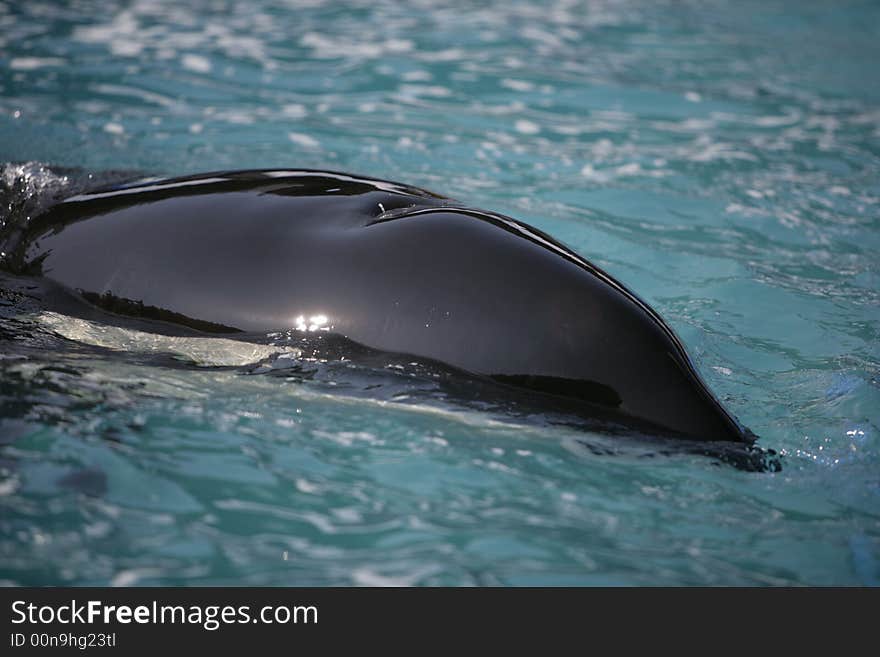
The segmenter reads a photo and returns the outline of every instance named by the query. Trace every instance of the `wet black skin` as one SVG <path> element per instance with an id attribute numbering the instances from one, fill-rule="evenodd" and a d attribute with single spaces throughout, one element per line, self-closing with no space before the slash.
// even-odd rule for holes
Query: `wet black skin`
<path id="1" fill-rule="evenodd" d="M 498 214 L 471 209 L 429 192 L 395 183 L 320 171 L 248 171 L 209 174 L 148 183 L 77 196 L 62 202 L 31 222 L 18 253 L 24 270 L 41 274 L 81 293 L 87 299 L 112 311 L 180 323 L 205 332 L 261 332 L 306 327 L 333 332 L 375 349 L 431 359 L 514 386 L 581 400 L 585 405 L 695 440 L 753 442 L 754 438 L 717 401 L 696 372 L 680 341 L 654 310 L 609 275 L 537 229 Z"/>

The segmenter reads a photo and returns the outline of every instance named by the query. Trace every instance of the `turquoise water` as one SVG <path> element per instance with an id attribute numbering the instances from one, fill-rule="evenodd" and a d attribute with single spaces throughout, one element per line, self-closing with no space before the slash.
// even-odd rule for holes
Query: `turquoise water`
<path id="1" fill-rule="evenodd" d="M 707 381 L 737 416 L 783 457 L 781 473 L 748 473 L 688 454 L 657 456 L 639 447 L 604 456 L 583 448 L 576 429 L 446 398 L 431 380 L 391 368 L 353 368 L 340 362 L 305 362 L 275 373 L 239 366 L 228 344 L 171 359 L 154 356 L 147 336 L 118 336 L 14 306 L 0 324 L 0 581 L 16 584 L 518 585 L 559 584 L 880 584 L 880 303 L 880 41 L 880 5 L 872 2 L 443 2 L 350 2 L 81 0 L 76 2 L 0 2 L 0 159 L 4 181 L 31 195 L 68 186 L 85 170 L 106 181 L 109 170 L 164 175 L 247 167 L 327 168 L 404 181 L 519 218 L 542 228 L 621 279 L 656 308 L 678 332 Z"/>

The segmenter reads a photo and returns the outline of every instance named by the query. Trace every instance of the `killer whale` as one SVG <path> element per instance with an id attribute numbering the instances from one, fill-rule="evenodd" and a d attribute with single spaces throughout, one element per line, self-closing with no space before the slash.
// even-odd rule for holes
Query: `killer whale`
<path id="1" fill-rule="evenodd" d="M 211 173 L 138 183 L 76 195 L 54 205 L 30 221 L 6 254 L 5 267 L 19 273 L 43 276 L 76 291 L 89 302 L 111 312 L 180 325 L 196 331 L 229 335 L 284 330 L 334 333 L 375 350 L 413 354 L 520 389 L 580 401 L 587 407 L 688 439 L 752 444 L 756 437 L 723 407 L 701 378 L 678 337 L 649 305 L 616 279 L 542 231 L 500 214 L 471 208 L 443 196 L 404 184 L 327 171 L 303 170 L 256 170 Z"/>

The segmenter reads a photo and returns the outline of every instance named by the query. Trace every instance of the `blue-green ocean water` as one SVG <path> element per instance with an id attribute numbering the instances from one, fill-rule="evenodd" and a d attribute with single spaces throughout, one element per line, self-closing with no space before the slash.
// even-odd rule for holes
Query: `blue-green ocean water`
<path id="1" fill-rule="evenodd" d="M 336 363 L 309 363 L 306 376 L 261 376 L 226 367 L 166 366 L 137 354 L 80 342 L 24 320 L 3 324 L 0 356 L 0 581 L 11 584 L 523 585 L 594 584 L 880 584 L 880 293 L 880 6 L 877 2 L 745 1 L 677 2 L 590 0 L 538 2 L 195 0 L 0 1 L 0 158 L 7 181 L 30 171 L 38 188 L 40 164 L 161 175 L 250 167 L 327 168 L 404 181 L 527 221 L 555 236 L 618 277 L 655 307 L 678 332 L 710 386 L 766 446 L 783 454 L 781 473 L 748 473 L 689 454 L 650 457 L 643 449 L 602 457 L 579 447 L 577 430 L 474 408 L 388 370 L 355 371 Z"/>

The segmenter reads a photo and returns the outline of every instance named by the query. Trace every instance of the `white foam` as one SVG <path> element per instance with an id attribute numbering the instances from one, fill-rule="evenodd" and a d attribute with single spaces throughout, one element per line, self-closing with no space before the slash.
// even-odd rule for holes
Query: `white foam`
<path id="1" fill-rule="evenodd" d="M 532 91 L 535 86 L 533 83 L 527 81 L 515 79 L 511 79 L 503 79 L 500 83 L 501 86 L 519 92 L 525 92 Z"/>
<path id="2" fill-rule="evenodd" d="M 20 71 L 26 71 L 55 66 L 62 66 L 66 63 L 64 59 L 52 57 L 46 57 L 42 58 L 36 57 L 15 57 L 10 60 L 9 65 L 9 69 Z"/>
<path id="3" fill-rule="evenodd" d="M 541 127 L 537 123 L 524 119 L 516 120 L 515 129 L 522 134 L 532 135 L 537 134 L 541 131 Z"/>
<path id="4" fill-rule="evenodd" d="M 103 130 L 109 134 L 120 135 L 124 134 L 125 130 L 121 124 L 113 122 L 109 122 L 104 125 Z"/>
<path id="5" fill-rule="evenodd" d="M 188 70 L 200 73 L 206 73 L 211 71 L 212 65 L 209 59 L 203 56 L 195 54 L 186 54 L 181 57 L 181 65 Z"/>
<path id="6" fill-rule="evenodd" d="M 302 133 L 290 132 L 287 137 L 294 143 L 303 147 L 315 149 L 320 147 L 320 142 L 316 139 L 308 135 Z"/>

